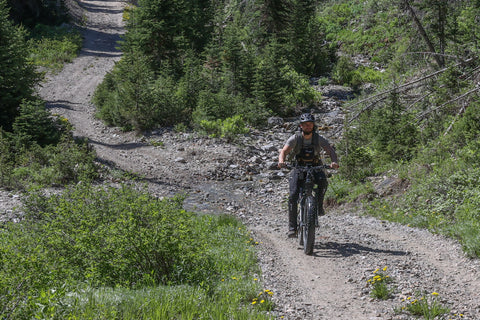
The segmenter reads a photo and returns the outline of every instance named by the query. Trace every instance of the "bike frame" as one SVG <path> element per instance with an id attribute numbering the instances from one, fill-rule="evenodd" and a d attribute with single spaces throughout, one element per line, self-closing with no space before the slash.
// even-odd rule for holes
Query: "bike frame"
<path id="1" fill-rule="evenodd" d="M 300 245 L 303 246 L 305 254 L 310 255 L 313 253 L 313 247 L 315 239 L 315 229 L 318 225 L 318 221 L 317 202 L 313 194 L 313 190 L 315 185 L 314 173 L 320 170 L 330 168 L 330 166 L 324 165 L 319 166 L 297 166 L 295 170 L 304 175 L 303 183 L 300 189 L 299 200 L 298 200 L 300 211 L 297 217 L 298 221 L 299 241 Z"/>

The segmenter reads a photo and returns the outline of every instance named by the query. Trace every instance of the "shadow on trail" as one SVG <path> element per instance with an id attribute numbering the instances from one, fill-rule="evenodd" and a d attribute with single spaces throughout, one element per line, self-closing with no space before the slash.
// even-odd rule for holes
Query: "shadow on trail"
<path id="1" fill-rule="evenodd" d="M 410 253 L 403 251 L 390 250 L 386 250 L 375 248 L 367 247 L 359 244 L 353 243 L 322 242 L 317 242 L 314 247 L 313 256 L 318 257 L 324 257 L 328 258 L 335 257 L 349 257 L 354 255 L 370 253 L 374 253 L 390 255 L 395 256 L 405 256 Z"/>
<path id="2" fill-rule="evenodd" d="M 46 107 L 47 109 L 51 109 L 55 108 L 69 110 L 74 110 L 73 105 L 82 105 L 79 103 L 74 103 L 69 101 L 63 100 L 57 100 L 55 101 L 47 101 L 46 103 Z"/>
<path id="3" fill-rule="evenodd" d="M 79 56 L 111 57 L 117 57 L 122 55 L 120 48 L 121 44 L 120 43 L 122 39 L 120 34 L 114 34 L 102 31 L 91 29 L 86 29 L 84 32 L 84 36 L 85 40 L 82 48 L 80 52 L 79 51 Z"/>
<path id="4" fill-rule="evenodd" d="M 110 144 L 103 142 L 93 140 L 89 137 L 88 142 L 88 143 L 94 145 L 99 145 L 113 149 L 118 150 L 130 150 L 138 148 L 150 146 L 149 144 L 137 142 L 130 143 Z"/>
<path id="5" fill-rule="evenodd" d="M 83 8 L 91 12 L 109 14 L 117 14 L 122 12 L 124 10 L 120 10 L 104 5 L 100 5 L 92 3 L 86 0 L 78 4 Z M 103 2 L 108 2 L 110 1 L 103 0 Z"/>
<path id="6" fill-rule="evenodd" d="M 178 186 L 176 184 L 164 181 L 158 178 L 152 178 L 144 177 L 143 175 L 130 172 L 118 166 L 115 162 L 101 158 L 97 157 L 96 156 L 95 160 L 105 166 L 113 170 L 120 172 L 124 176 L 128 176 L 133 179 L 130 179 L 141 183 L 144 182 L 146 183 L 164 187 L 169 187 L 173 188 Z M 183 194 L 180 192 L 172 192 L 168 196 L 172 197 L 178 194 Z"/>

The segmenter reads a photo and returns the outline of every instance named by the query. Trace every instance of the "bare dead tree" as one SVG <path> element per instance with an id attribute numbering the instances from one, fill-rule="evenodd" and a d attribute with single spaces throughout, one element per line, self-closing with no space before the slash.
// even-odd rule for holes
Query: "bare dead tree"
<path id="1" fill-rule="evenodd" d="M 417 117 L 418 121 L 426 117 L 425 116 L 442 108 L 452 103 L 462 99 L 480 90 L 480 86 L 476 86 L 476 87 L 463 94 L 452 99 L 444 103 L 439 106 L 436 106 L 424 112 L 418 116 Z"/>
<path id="2" fill-rule="evenodd" d="M 414 88 L 418 84 L 436 76 L 448 70 L 451 67 L 447 67 L 410 82 L 405 83 L 396 87 L 392 89 L 386 90 L 374 95 L 368 97 L 351 105 L 350 107 L 354 107 L 360 105 L 369 101 L 374 100 L 361 110 L 356 113 L 352 118 L 348 120 L 347 124 L 349 124 L 355 120 L 364 112 L 372 108 L 379 102 L 385 99 L 386 95 L 390 94 L 395 91 L 399 92 L 403 92 L 408 91 Z M 461 65 L 467 64 L 474 60 L 472 58 L 456 64 L 452 67 L 457 67 Z M 473 92 L 479 90 L 477 88 L 471 91 Z M 451 99 L 449 102 L 453 102 Z"/>
<path id="3" fill-rule="evenodd" d="M 424 28 L 415 11 L 411 5 L 409 0 L 403 0 L 405 7 L 409 13 L 420 34 L 424 40 L 430 52 L 433 53 L 433 56 L 436 62 L 439 67 L 443 68 L 445 63 L 441 56 L 442 55 L 438 55 L 432 42 L 428 36 Z"/>

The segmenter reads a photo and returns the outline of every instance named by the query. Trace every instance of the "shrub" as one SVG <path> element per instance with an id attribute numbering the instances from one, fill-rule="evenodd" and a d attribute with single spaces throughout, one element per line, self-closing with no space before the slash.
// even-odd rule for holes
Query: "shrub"
<path id="1" fill-rule="evenodd" d="M 237 116 L 230 117 L 223 120 L 219 119 L 210 121 L 208 120 L 202 120 L 199 125 L 201 129 L 212 137 L 218 137 L 225 138 L 229 140 L 233 140 L 237 134 L 244 134 L 249 132 L 248 128 L 246 128 L 245 123 L 240 115 L 235 115 Z"/>
<path id="2" fill-rule="evenodd" d="M 68 189 L 61 195 L 46 198 L 38 194 L 32 195 L 27 204 L 30 219 L 38 219 L 38 223 L 33 231 L 42 238 L 39 242 L 58 268 L 54 275 L 57 279 L 72 279 L 76 281 L 87 281 L 93 285 L 138 287 L 144 285 L 188 282 L 197 283 L 212 275 L 211 262 L 205 252 L 205 245 L 203 238 L 199 237 L 194 215 L 183 210 L 181 197 L 163 200 L 159 200 L 125 185 L 120 188 L 95 188 L 87 183 Z M 200 264 L 205 268 L 197 268 Z"/>
<path id="3" fill-rule="evenodd" d="M 69 123 L 64 123 L 57 119 L 53 119 L 50 114 L 45 108 L 45 102 L 38 99 L 33 101 L 25 101 L 21 104 L 19 114 L 15 119 L 13 125 L 13 133 L 20 144 L 25 145 L 35 142 L 41 146 L 45 146 L 51 144 L 56 144 L 59 142 L 62 132 L 66 131 L 65 125 Z"/>
<path id="4" fill-rule="evenodd" d="M 28 42 L 31 57 L 35 64 L 36 65 L 50 68 L 56 71 L 62 68 L 64 64 L 72 61 L 82 47 L 83 41 L 82 37 L 79 31 L 72 28 L 61 26 L 47 26 L 39 23 L 31 32 L 31 38 Z"/>
<path id="5" fill-rule="evenodd" d="M 130 53 L 125 55 L 112 71 L 106 75 L 104 80 L 96 89 L 93 100 L 98 108 L 97 116 L 102 119 L 108 124 L 122 127 L 126 130 L 142 130 L 151 129 L 161 125 L 166 126 L 173 125 L 183 118 L 191 118 L 187 113 L 184 117 L 178 115 L 185 115 L 188 106 L 185 101 L 189 98 L 183 85 L 177 88 L 173 78 L 166 72 L 156 76 L 150 68 L 150 60 L 145 56 L 139 53 Z"/>
<path id="6" fill-rule="evenodd" d="M 47 196 L 40 192 L 32 190 L 24 205 L 25 216 L 21 222 L 4 224 L 0 236 L 0 296 L 0 316 L 26 319 L 34 318 L 103 317 L 109 318 L 115 315 L 127 319 L 138 319 L 140 314 L 149 319 L 154 314 L 166 314 L 167 318 L 191 315 L 228 314 L 231 319 L 238 319 L 232 315 L 250 313 L 251 309 L 245 306 L 258 291 L 258 282 L 250 275 L 259 271 L 255 266 L 256 260 L 252 240 L 239 221 L 232 216 L 220 215 L 213 216 L 199 215 L 183 210 L 183 197 L 179 196 L 161 200 L 131 186 L 123 185 L 118 188 L 95 186 L 85 183 L 67 188 L 62 194 Z M 182 297 L 179 303 L 175 297 Z"/>

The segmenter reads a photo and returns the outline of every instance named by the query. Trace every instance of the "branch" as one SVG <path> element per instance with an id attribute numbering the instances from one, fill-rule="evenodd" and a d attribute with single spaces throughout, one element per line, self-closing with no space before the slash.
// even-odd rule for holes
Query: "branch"
<path id="1" fill-rule="evenodd" d="M 353 104 L 349 107 L 354 107 L 361 104 L 373 99 L 380 97 L 384 95 L 389 94 L 395 91 L 407 88 L 415 84 L 431 78 L 436 76 L 444 72 L 451 67 L 447 67 L 440 70 L 410 82 L 404 84 L 399 86 L 392 89 L 387 90 L 366 98 Z M 373 106 L 377 102 L 382 100 L 383 98 L 376 101 L 360 111 L 346 123 L 349 124 L 360 116 L 364 112 Z M 473 57 L 463 62 L 459 62 L 452 67 L 456 67 L 465 63 L 467 63 L 473 60 Z"/>
<path id="2" fill-rule="evenodd" d="M 430 52 L 435 54 L 434 56 L 435 60 L 438 65 L 438 66 L 443 67 L 444 63 L 440 57 L 440 56 L 436 54 L 436 51 L 426 32 L 412 7 L 409 2 L 409 0 L 404 0 L 404 4 L 405 4 L 413 20 L 416 25 L 419 32 L 426 43 L 430 51 Z"/>
<path id="3" fill-rule="evenodd" d="M 417 119 L 421 120 L 422 119 L 428 114 L 438 110 L 449 104 L 459 100 L 479 90 L 480 90 L 480 87 L 477 86 L 477 87 L 457 97 L 446 102 L 439 106 L 432 109 L 426 111 L 418 116 L 417 115 Z"/>
<path id="4" fill-rule="evenodd" d="M 451 123 L 447 129 L 444 134 L 445 137 L 449 131 L 450 131 L 454 124 L 457 120 L 460 114 L 461 114 L 465 111 L 466 107 L 466 105 L 464 105 L 459 111 L 456 115 L 454 119 Z"/>

